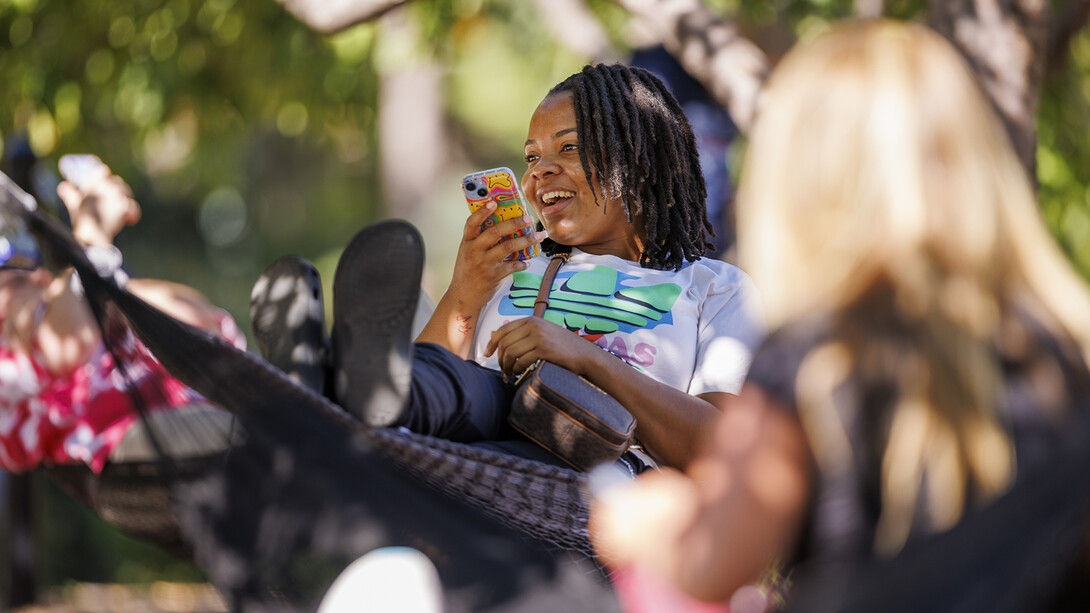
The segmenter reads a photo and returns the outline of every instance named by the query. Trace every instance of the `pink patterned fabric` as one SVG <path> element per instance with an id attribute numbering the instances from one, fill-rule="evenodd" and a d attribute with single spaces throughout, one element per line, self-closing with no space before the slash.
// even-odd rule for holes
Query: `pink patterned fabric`
<path id="1" fill-rule="evenodd" d="M 138 414 L 122 376 L 109 353 L 101 346 L 90 361 L 66 377 L 55 377 L 44 367 L 39 355 L 28 356 L 12 351 L 0 335 L 0 468 L 12 472 L 26 471 L 42 465 L 83 462 L 96 472 L 101 471 L 108 458 Z M 125 365 L 128 375 L 140 392 L 149 411 L 166 410 L 204 400 L 201 396 L 169 375 L 141 342 L 128 329 L 122 328 L 110 334 L 114 341 L 114 350 Z M 219 323 L 220 332 L 224 338 L 241 349 L 245 349 L 245 338 L 232 318 L 224 312 Z"/>
<path id="2" fill-rule="evenodd" d="M 773 610 L 775 600 L 764 590 L 752 584 L 740 588 L 732 597 L 729 603 L 710 603 L 702 602 L 685 595 L 658 576 L 634 566 L 626 566 L 610 572 L 610 578 L 624 613 L 768 613 Z"/>

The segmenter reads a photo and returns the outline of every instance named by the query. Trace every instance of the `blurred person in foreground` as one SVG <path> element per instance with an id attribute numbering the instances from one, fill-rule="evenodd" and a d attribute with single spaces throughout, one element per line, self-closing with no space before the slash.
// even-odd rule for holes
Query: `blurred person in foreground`
<path id="1" fill-rule="evenodd" d="M 2 220 L 13 245 L 0 270 L 0 468 L 17 473 L 41 466 L 77 466 L 99 474 L 110 461 L 153 461 L 154 456 L 127 385 L 103 339 L 74 272 L 69 267 L 55 274 L 42 265 L 36 242 L 19 219 L 7 216 Z M 193 288 L 164 280 L 128 278 L 120 268 L 123 257 L 112 241 L 122 229 L 139 221 L 141 210 L 128 185 L 101 163 L 84 179 L 82 189 L 63 181 L 57 189 L 72 222 L 72 232 L 98 270 L 124 280 L 129 290 L 161 310 L 193 326 L 210 331 L 243 349 L 246 340 L 232 318 Z M 231 417 L 208 404 L 201 396 L 171 377 L 122 323 L 113 317 L 108 334 L 114 353 L 125 365 L 148 410 L 160 422 L 169 409 L 171 421 L 184 414 L 196 425 L 228 432 Z M 210 451 L 200 437 L 192 437 L 188 451 L 186 441 L 176 441 L 172 448 L 180 454 L 204 454 Z M 174 435 L 185 435 L 185 428 L 173 428 Z"/>
<path id="2" fill-rule="evenodd" d="M 1075 432 L 1090 398 L 1090 296 L 1042 224 L 1030 182 L 997 117 L 966 63 L 942 37 L 919 25 L 880 21 L 843 23 L 788 54 L 768 81 L 750 144 L 739 190 L 740 258 L 764 295 L 772 333 L 757 353 L 739 397 L 724 411 L 707 450 L 686 473 L 659 473 L 605 492 L 591 512 L 597 548 L 616 567 L 637 568 L 705 601 L 725 601 L 779 560 L 787 571 L 892 558 L 914 539 L 945 532 L 973 511 L 987 506 L 1047 461 Z"/>

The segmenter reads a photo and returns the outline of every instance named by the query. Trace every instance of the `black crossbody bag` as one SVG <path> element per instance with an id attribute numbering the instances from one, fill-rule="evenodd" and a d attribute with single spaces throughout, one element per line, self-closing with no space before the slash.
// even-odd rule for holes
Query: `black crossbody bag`
<path id="1" fill-rule="evenodd" d="M 584 471 L 600 463 L 614 461 L 626 451 L 634 440 L 636 421 L 629 411 L 607 393 L 583 377 L 555 364 L 539 360 L 520 375 L 517 390 L 508 419 L 511 426 L 575 468 Z M 543 277 L 534 308 L 533 315 L 542 318 L 548 305 L 549 294 L 558 269 L 568 258 L 564 255 L 553 256 Z"/>

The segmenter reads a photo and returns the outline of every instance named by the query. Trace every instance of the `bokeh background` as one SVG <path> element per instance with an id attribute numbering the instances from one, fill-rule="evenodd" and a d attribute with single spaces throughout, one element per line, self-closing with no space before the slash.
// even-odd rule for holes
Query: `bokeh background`
<path id="1" fill-rule="evenodd" d="M 328 287 L 342 246 L 364 225 L 390 216 L 409 219 L 422 229 L 429 249 L 425 288 L 436 300 L 445 288 L 467 210 L 458 187 L 462 174 L 503 164 L 522 172 L 522 147 L 529 116 L 549 87 L 591 60 L 625 60 L 635 48 L 655 43 L 652 33 L 631 17 L 623 2 L 604 0 L 415 0 L 370 21 L 325 35 L 302 23 L 275 0 L 0 0 L 0 140 L 4 159 L 33 156 L 38 196 L 49 206 L 60 154 L 94 152 L 131 183 L 144 209 L 144 220 L 118 238 L 133 274 L 179 281 L 195 286 L 249 329 L 249 288 L 264 267 L 281 254 L 296 253 L 315 261 Z M 1054 13 L 1047 26 L 1065 30 L 1044 60 L 1037 121 L 1036 173 L 1042 211 L 1050 228 L 1083 274 L 1090 276 L 1090 31 L 1077 0 L 1023 0 L 1012 5 L 1047 5 Z M 78 580 L 148 581 L 157 578 L 199 579 L 199 572 L 154 550 L 121 538 L 42 482 L 39 487 L 39 575 L 44 586 Z M 898 18 L 925 19 L 934 6 L 921 0 L 704 0 L 711 12 L 730 20 L 774 62 L 794 41 L 820 31 L 833 21 L 875 11 Z M 745 153 L 743 137 L 736 139 L 726 163 L 733 177 Z"/>

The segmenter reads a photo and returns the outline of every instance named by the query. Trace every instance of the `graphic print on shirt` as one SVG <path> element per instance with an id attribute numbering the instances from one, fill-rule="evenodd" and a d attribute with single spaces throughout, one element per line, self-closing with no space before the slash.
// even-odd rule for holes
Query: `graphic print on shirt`
<path id="1" fill-rule="evenodd" d="M 673 323 L 671 310 L 681 292 L 681 287 L 674 283 L 663 283 L 646 286 L 629 286 L 625 283 L 637 277 L 622 274 L 608 266 L 596 266 L 590 270 L 572 273 L 559 272 L 549 293 L 549 304 L 543 318 L 566 328 L 590 340 L 636 367 L 647 366 L 653 363 L 657 348 L 646 344 L 628 348 L 619 337 L 609 344 L 604 337 L 615 332 L 627 333 Z M 531 313 L 542 279 L 542 275 L 522 271 L 514 273 L 509 294 L 502 299 L 499 305 L 499 313 L 505 316 L 522 317 Z"/>

